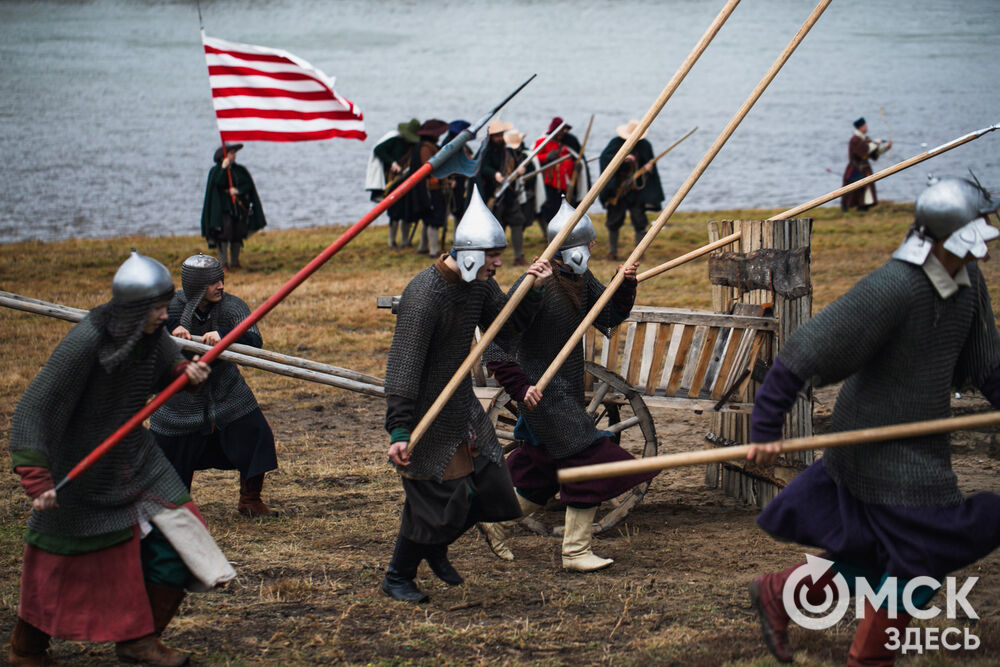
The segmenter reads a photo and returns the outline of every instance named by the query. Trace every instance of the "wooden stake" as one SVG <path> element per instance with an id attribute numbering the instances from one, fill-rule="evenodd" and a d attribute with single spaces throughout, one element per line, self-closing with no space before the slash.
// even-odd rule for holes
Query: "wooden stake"
<path id="1" fill-rule="evenodd" d="M 1000 424 L 1000 410 L 981 414 L 869 428 L 780 441 L 782 452 L 788 452 L 873 443 L 945 433 L 961 430 L 967 430 Z M 670 468 L 740 460 L 746 460 L 751 444 L 727 447 L 697 450 L 674 454 L 563 469 L 557 474 L 561 484 L 664 470 Z"/>
<path id="2" fill-rule="evenodd" d="M 539 257 L 548 260 L 552 258 L 616 171 L 705 50 L 741 0 L 727 0 L 726 4 L 640 122 L 638 128 L 624 144 L 577 207 L 571 217 Z M 425 414 L 412 432 L 407 451 L 411 452 L 463 379 L 480 360 L 486 348 L 494 339 L 514 311 L 534 285 L 534 276 L 527 274 L 488 329 L 483 333 L 479 341 Z"/>
<path id="3" fill-rule="evenodd" d="M 569 355 L 573 353 L 584 333 L 593 323 L 624 280 L 624 269 L 639 261 L 652 241 L 676 210 L 680 203 L 701 176 L 743 119 L 827 7 L 832 0 L 821 0 L 805 22 L 711 147 L 637 246 L 619 270 L 578 327 L 542 376 L 535 384 L 537 390 L 544 391 Z M 632 139 L 640 136 L 645 131 L 641 127 L 633 132 Z"/>

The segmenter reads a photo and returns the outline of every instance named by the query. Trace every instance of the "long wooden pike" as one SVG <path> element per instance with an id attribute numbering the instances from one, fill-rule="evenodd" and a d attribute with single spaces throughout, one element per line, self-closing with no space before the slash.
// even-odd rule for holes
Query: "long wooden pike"
<path id="1" fill-rule="evenodd" d="M 540 255 L 540 259 L 551 259 L 571 232 L 577 223 L 597 198 L 598 194 L 608 183 L 613 175 L 705 50 L 741 0 L 727 0 L 725 5 L 640 122 L 637 131 L 627 140 L 577 207 L 568 221 Z M 518 287 L 459 368 L 411 433 L 407 451 L 411 451 L 472 368 L 478 362 L 486 348 L 534 285 L 534 276 L 527 273 Z"/>
<path id="2" fill-rule="evenodd" d="M 914 156 L 864 178 L 769 218 L 773 221 L 788 219 L 835 199 L 843 195 L 962 145 L 1000 128 L 1000 122 L 969 133 L 939 146 Z M 737 232 L 728 236 L 637 275 L 639 282 L 646 280 L 736 241 L 741 238 L 741 233 Z"/>
<path id="3" fill-rule="evenodd" d="M 462 148 L 503 106 L 526 86 L 536 75 L 532 75 L 474 125 L 465 129 L 344 233 L 297 273 L 283 286 L 224 337 L 200 359 L 208 364 L 236 341 L 252 326 L 261 319 L 384 211 L 418 183 L 433 172 L 439 177 L 458 172 L 467 166 L 462 160 Z M 186 374 L 181 374 L 138 413 L 128 420 L 74 467 L 56 486 L 57 492 L 92 465 L 185 385 L 188 381 Z"/>
<path id="4" fill-rule="evenodd" d="M 1000 410 L 980 414 L 915 422 L 818 435 L 779 441 L 781 452 L 789 452 L 872 443 L 946 433 L 1000 424 Z M 738 445 L 727 447 L 698 450 L 631 460 L 567 468 L 559 471 L 558 477 L 560 484 L 657 471 L 670 468 L 747 459 L 751 445 Z"/>
<path id="5" fill-rule="evenodd" d="M 618 200 L 630 190 L 638 180 L 642 176 L 652 170 L 655 163 L 670 152 L 691 135 L 699 128 L 696 126 L 672 144 L 666 149 L 636 170 L 625 183 L 622 183 L 617 192 L 607 200 L 608 204 L 613 205 L 617 204 Z"/>
<path id="6" fill-rule="evenodd" d="M 544 391 L 567 358 L 577 347 L 583 336 L 609 301 L 624 279 L 624 270 L 639 260 L 653 240 L 675 211 L 681 202 L 767 87 L 828 6 L 832 0 L 821 0 L 799 30 L 708 151 L 633 251 L 553 361 L 535 384 L 537 390 Z M 644 131 L 640 128 L 633 132 L 632 138 L 640 137 Z"/>
<path id="7" fill-rule="evenodd" d="M 517 170 L 525 166 L 546 146 L 550 143 L 555 136 L 567 123 L 562 122 L 551 132 L 516 166 L 512 172 L 505 177 L 496 190 L 486 203 L 487 207 L 492 210 L 496 203 L 515 179 Z"/>
<path id="8" fill-rule="evenodd" d="M 574 165 L 574 171 L 567 189 L 567 198 L 571 197 L 575 187 L 578 176 L 581 171 L 586 168 L 584 164 L 578 163 Z M 583 157 L 585 155 L 585 151 L 589 138 L 594 120 L 594 114 L 591 114 L 587 129 L 579 153 L 579 157 Z"/>

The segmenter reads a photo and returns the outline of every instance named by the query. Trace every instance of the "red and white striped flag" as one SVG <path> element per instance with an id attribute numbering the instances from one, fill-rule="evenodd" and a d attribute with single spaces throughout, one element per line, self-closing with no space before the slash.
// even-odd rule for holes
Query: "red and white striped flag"
<path id="1" fill-rule="evenodd" d="M 334 80 L 302 59 L 282 50 L 232 42 L 206 36 L 202 30 L 202 36 L 213 100 L 222 142 L 227 143 L 241 141 L 304 141 L 336 138 L 365 139 L 363 114 L 355 105 L 335 92 L 333 86 Z"/>

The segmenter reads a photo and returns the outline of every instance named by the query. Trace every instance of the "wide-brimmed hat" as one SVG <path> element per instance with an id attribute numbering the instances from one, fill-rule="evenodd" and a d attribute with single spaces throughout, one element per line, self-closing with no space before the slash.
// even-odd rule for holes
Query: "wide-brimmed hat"
<path id="1" fill-rule="evenodd" d="M 453 120 L 448 126 L 448 130 L 450 133 L 457 134 L 471 125 L 468 121 L 462 120 Z"/>
<path id="2" fill-rule="evenodd" d="M 240 142 L 235 144 L 230 144 L 225 146 L 225 152 L 222 146 L 216 149 L 213 159 L 215 163 L 221 163 L 225 153 L 232 151 L 233 152 L 239 151 L 243 146 Z"/>
<path id="3" fill-rule="evenodd" d="M 422 124 L 417 131 L 417 134 L 423 137 L 429 137 L 435 139 L 441 136 L 449 127 L 448 123 L 439 119 L 429 119 Z"/>
<path id="4" fill-rule="evenodd" d="M 521 147 L 525 136 L 526 135 L 515 129 L 510 129 L 504 132 L 504 141 L 507 146 L 511 148 L 517 149 Z"/>
<path id="5" fill-rule="evenodd" d="M 551 134 L 558 126 L 564 122 L 562 118 L 557 116 L 552 119 L 549 126 L 546 134 Z M 568 124 L 564 125 L 564 129 L 568 130 L 572 128 L 572 126 Z"/>
<path id="6" fill-rule="evenodd" d="M 512 123 L 500 121 L 501 120 L 495 120 L 490 122 L 487 130 L 489 135 L 503 134 L 514 127 Z"/>
<path id="7" fill-rule="evenodd" d="M 420 121 L 413 117 L 410 121 L 398 124 L 397 129 L 401 137 L 412 143 L 419 143 L 418 131 L 420 127 Z"/>
<path id="8" fill-rule="evenodd" d="M 618 126 L 616 129 L 616 134 L 621 138 L 627 140 L 639 125 L 639 120 L 631 119 L 626 124 Z M 640 139 L 645 139 L 648 133 L 648 127 L 646 132 L 644 132 Z"/>

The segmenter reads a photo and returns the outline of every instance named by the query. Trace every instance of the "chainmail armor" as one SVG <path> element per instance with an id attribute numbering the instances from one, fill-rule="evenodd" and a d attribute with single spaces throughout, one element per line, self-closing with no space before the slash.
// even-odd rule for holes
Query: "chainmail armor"
<path id="1" fill-rule="evenodd" d="M 129 356 L 109 373 L 98 363 L 98 352 L 107 332 L 98 326 L 94 310 L 69 332 L 24 393 L 15 410 L 10 431 L 10 452 L 33 451 L 44 454 L 53 480 L 58 483 L 79 462 L 124 423 L 144 407 L 150 395 L 170 384 L 172 367 L 184 358 L 162 326 L 156 333 L 142 336 L 134 345 Z M 187 490 L 146 429 L 139 426 L 58 494 L 59 509 L 31 513 L 28 528 L 48 535 L 64 537 L 88 537 L 131 527 L 142 517 L 151 517 L 184 495 Z"/>
<path id="2" fill-rule="evenodd" d="M 506 303 L 507 297 L 492 278 L 484 282 L 452 282 L 443 278 L 438 268 L 439 262 L 416 275 L 403 291 L 388 359 L 385 382 L 385 393 L 415 401 L 414 423 L 404 425 L 412 431 L 469 354 L 476 326 L 485 331 Z M 474 394 L 471 378 L 467 375 L 412 451 L 410 465 L 404 469 L 407 476 L 442 481 L 444 471 L 460 443 L 473 439 L 472 445 L 493 462 L 501 463 L 503 455 L 492 424 Z M 525 298 L 501 331 L 500 337 L 523 328 L 537 310 L 537 302 Z M 387 430 L 392 430 L 391 415 L 387 415 Z"/>
<path id="3" fill-rule="evenodd" d="M 543 296 L 541 310 L 523 334 L 505 341 L 499 339 L 490 345 L 485 355 L 486 361 L 516 361 L 533 384 L 539 380 L 606 288 L 589 270 L 580 276 L 560 270 Z M 566 458 L 587 449 L 598 436 L 593 420 L 587 413 L 584 392 L 584 359 L 582 346 L 577 346 L 554 376 L 534 410 L 525 410 L 521 413 L 542 445 L 554 459 Z M 626 319 L 627 314 L 616 313 L 613 301 L 609 301 L 592 325 L 603 335 L 610 336 L 616 326 Z M 511 294 L 520 283 L 520 279 L 511 287 Z"/>
<path id="4" fill-rule="evenodd" d="M 212 372 L 207 381 L 198 392 L 178 392 L 153 414 L 150 421 L 150 429 L 157 433 L 170 436 L 179 436 L 210 429 L 214 426 L 223 427 L 259 408 L 254 396 L 235 363 L 217 359 L 212 365 Z M 223 293 L 222 299 L 211 307 L 206 316 L 196 309 L 191 311 L 191 327 L 186 327 L 192 335 L 202 335 L 210 331 L 230 331 L 250 314 L 250 309 L 244 301 L 228 293 Z M 171 317 L 178 317 L 185 312 L 189 303 L 183 291 L 179 289 L 171 302 L 168 312 Z M 262 348 L 262 337 L 255 324 L 240 339 L 240 343 Z"/>
<path id="5" fill-rule="evenodd" d="M 949 417 L 951 390 L 971 384 L 981 387 L 990 373 L 1000 365 L 1000 341 L 984 279 L 975 263 L 966 264 L 971 283 L 946 300 L 940 298 L 920 267 L 893 259 L 862 280 L 852 289 L 797 330 L 783 346 L 778 358 L 799 378 L 814 378 L 817 385 L 846 380 L 840 391 L 832 417 L 832 431 L 842 431 Z M 944 506 L 958 504 L 962 499 L 952 467 L 948 434 L 826 449 L 822 459 L 829 475 L 861 501 L 876 504 L 914 506 Z"/>

